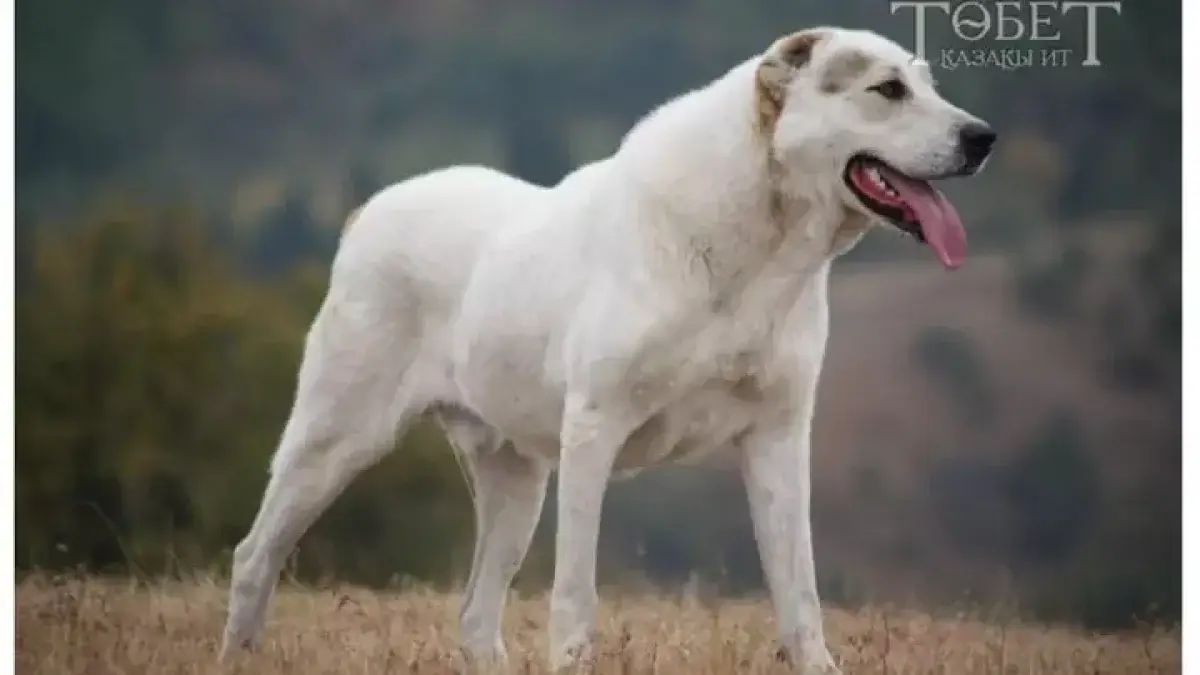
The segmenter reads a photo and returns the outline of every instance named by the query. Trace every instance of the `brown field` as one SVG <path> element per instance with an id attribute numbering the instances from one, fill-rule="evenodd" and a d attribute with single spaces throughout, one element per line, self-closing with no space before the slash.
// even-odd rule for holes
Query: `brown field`
<path id="1" fill-rule="evenodd" d="M 214 582 L 113 583 L 91 579 L 54 580 L 39 576 L 21 582 L 16 589 L 16 672 L 22 675 L 179 673 L 302 674 L 453 673 L 458 597 L 425 589 L 378 593 L 356 588 L 310 589 L 289 585 L 280 588 L 262 649 L 223 668 L 215 659 L 225 608 L 225 588 Z M 869 609 L 856 612 L 833 610 L 827 613 L 827 636 L 846 673 L 1180 673 L 1180 631 L 1149 628 L 1130 633 L 1098 635 L 1063 627 L 981 621 L 970 617 L 940 618 L 896 609 Z M 764 602 L 723 601 L 713 604 L 655 596 L 608 596 L 603 603 L 596 673 L 662 673 L 666 674 L 781 673 L 769 609 Z M 513 597 L 506 618 L 505 632 L 516 673 L 543 673 L 547 604 L 545 596 Z"/>

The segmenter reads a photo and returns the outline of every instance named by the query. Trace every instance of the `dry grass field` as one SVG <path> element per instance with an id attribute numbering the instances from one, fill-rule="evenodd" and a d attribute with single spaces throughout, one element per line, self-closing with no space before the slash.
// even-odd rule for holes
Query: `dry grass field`
<path id="1" fill-rule="evenodd" d="M 457 597 L 419 588 L 385 595 L 357 588 L 308 589 L 290 585 L 281 586 L 262 649 L 224 667 L 215 660 L 225 608 L 225 587 L 208 581 L 141 584 L 82 579 L 56 580 L 38 576 L 19 583 L 16 594 L 16 672 L 21 675 L 196 674 L 225 673 L 251 675 L 313 674 L 454 673 Z M 847 675 L 862 673 L 1089 673 L 1167 674 L 1181 672 L 1179 630 L 1147 629 L 1124 634 L 1090 635 L 1070 628 L 983 621 L 969 617 L 939 618 L 902 610 L 874 609 L 855 612 L 829 611 L 826 634 Z M 697 600 L 634 595 L 606 598 L 602 611 L 596 673 L 661 673 L 665 675 L 787 672 L 776 659 L 772 621 L 767 603 L 723 601 L 709 606 Z M 504 627 L 516 673 L 543 673 L 547 601 L 540 597 L 513 598 Z"/>

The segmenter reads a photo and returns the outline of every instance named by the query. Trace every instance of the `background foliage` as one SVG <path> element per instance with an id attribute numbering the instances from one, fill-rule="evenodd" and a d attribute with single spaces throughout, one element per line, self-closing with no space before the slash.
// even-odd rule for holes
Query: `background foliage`
<path id="1" fill-rule="evenodd" d="M 381 186 L 444 164 L 479 161 L 549 184 L 578 164 L 610 153 L 636 118 L 681 90 L 703 84 L 788 30 L 822 23 L 869 27 L 911 45 L 912 19 L 875 0 L 812 3 L 759 0 L 522 0 L 497 5 L 466 0 L 206 0 L 17 1 L 17 553 L 22 568 L 75 566 L 149 572 L 222 563 L 254 515 L 270 455 L 287 414 L 302 338 L 324 291 L 327 268 L 345 213 Z M 947 187 L 971 229 L 971 260 L 961 273 L 943 275 L 923 251 L 883 234 L 872 235 L 837 268 L 833 336 L 818 407 L 816 525 L 820 579 L 830 600 L 1015 601 L 1040 615 L 1114 626 L 1150 610 L 1177 617 L 1180 579 L 1179 5 L 1127 2 L 1121 16 L 1101 19 L 1101 68 L 940 69 L 941 90 L 1001 129 L 1002 149 L 984 176 Z M 383 585 L 401 574 L 445 582 L 465 576 L 472 519 L 465 489 L 440 436 L 421 426 L 383 464 L 359 480 L 302 542 L 297 571 Z M 678 584 L 693 574 L 729 592 L 755 591 L 761 582 L 739 478 L 719 466 L 646 474 L 609 492 L 601 554 L 606 579 Z M 521 583 L 541 584 L 549 570 L 552 499 Z M 1064 44 L 1078 48 L 1082 24 L 1063 21 Z M 960 46 L 935 26 L 933 48 Z"/>

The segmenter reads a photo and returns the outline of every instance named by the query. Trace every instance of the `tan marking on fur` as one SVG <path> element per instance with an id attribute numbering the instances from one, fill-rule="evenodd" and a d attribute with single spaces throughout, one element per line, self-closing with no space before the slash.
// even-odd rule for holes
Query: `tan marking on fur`
<path id="1" fill-rule="evenodd" d="M 828 65 L 824 70 L 821 88 L 825 93 L 836 93 L 844 90 L 865 73 L 875 64 L 875 59 L 862 52 L 854 50 L 842 52 L 831 58 Z"/>
<path id="2" fill-rule="evenodd" d="M 786 233 L 784 226 L 785 215 L 785 206 L 782 192 L 777 188 L 784 175 L 784 170 L 782 165 L 775 156 L 771 155 L 768 160 L 768 171 L 772 188 L 769 197 L 769 207 L 772 220 L 775 224 L 776 228 L 777 243 L 781 242 L 783 237 Z"/>
<path id="3" fill-rule="evenodd" d="M 755 93 L 756 117 L 756 130 L 765 137 L 769 137 L 782 110 L 785 96 L 785 86 L 790 77 L 791 71 L 805 66 L 810 60 L 813 47 L 828 34 L 820 29 L 795 33 L 778 39 L 768 48 L 756 72 Z"/>
<path id="4" fill-rule="evenodd" d="M 756 112 L 756 117 L 755 121 L 756 131 L 765 137 L 769 137 L 782 110 L 779 99 L 772 95 L 769 86 L 762 79 L 761 71 L 756 77 L 756 90 L 755 94 Z"/>
<path id="5" fill-rule="evenodd" d="M 813 47 L 821 40 L 828 37 L 828 32 L 817 29 L 797 32 L 777 39 L 767 51 L 777 55 L 794 68 L 799 68 L 807 64 L 810 59 Z"/>
<path id="6" fill-rule="evenodd" d="M 348 231 L 353 224 L 357 219 L 365 206 L 359 206 L 351 211 L 344 222 L 343 227 L 343 232 Z"/>
<path id="7" fill-rule="evenodd" d="M 768 172 L 773 186 L 768 197 L 771 217 L 776 226 L 777 244 L 785 235 L 785 204 L 777 185 L 784 171 L 771 150 L 771 139 L 777 121 L 782 112 L 786 91 L 786 85 L 793 71 L 806 65 L 810 61 L 813 48 L 830 34 L 826 30 L 812 29 L 791 34 L 778 39 L 767 50 L 755 73 L 755 131 L 765 142 L 767 149 Z"/>
<path id="8" fill-rule="evenodd" d="M 730 395 L 741 401 L 752 403 L 757 403 L 762 401 L 765 397 L 761 384 L 754 376 L 744 376 L 736 381 L 730 389 Z"/>

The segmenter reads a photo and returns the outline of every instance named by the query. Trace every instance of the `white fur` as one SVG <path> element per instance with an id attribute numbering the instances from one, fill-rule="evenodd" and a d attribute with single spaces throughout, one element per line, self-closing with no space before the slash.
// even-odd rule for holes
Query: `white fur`
<path id="1" fill-rule="evenodd" d="M 253 643 L 261 628 L 278 571 L 301 535 L 353 476 L 383 456 L 412 417 L 430 410 L 441 421 L 468 475 L 476 508 L 476 548 L 461 617 L 464 650 L 474 663 L 503 663 L 500 618 L 507 589 L 525 554 L 542 505 L 548 473 L 559 469 L 556 569 L 551 602 L 550 657 L 556 667 L 587 656 L 596 602 L 595 557 L 602 499 L 610 476 L 656 463 L 693 459 L 725 447 L 740 451 L 757 537 L 783 643 L 797 666 L 836 673 L 822 634 L 809 520 L 809 441 L 814 399 L 828 332 L 827 281 L 831 260 L 857 242 L 872 221 L 841 180 L 849 156 L 867 150 L 908 172 L 936 174 L 958 161 L 955 128 L 973 118 L 941 99 L 907 51 L 867 32 L 822 29 L 806 66 L 778 67 L 780 42 L 705 87 L 678 97 L 639 122 L 612 157 L 582 167 L 548 190 L 487 169 L 467 166 L 441 170 L 394 185 L 373 197 L 348 225 L 333 266 L 328 295 L 308 336 L 294 404 L 256 521 L 236 551 L 226 646 Z M 874 65 L 836 94 L 820 88 L 823 64 L 847 48 L 867 53 Z M 890 105 L 865 90 L 869 79 L 888 67 L 902 74 L 914 90 L 911 102 Z M 782 93 L 780 112 L 764 132 L 758 116 L 762 82 Z"/>

